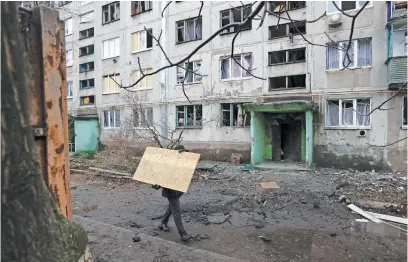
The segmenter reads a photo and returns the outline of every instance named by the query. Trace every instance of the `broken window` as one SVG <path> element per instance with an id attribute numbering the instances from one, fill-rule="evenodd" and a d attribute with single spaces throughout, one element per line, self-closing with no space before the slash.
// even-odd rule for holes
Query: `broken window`
<path id="1" fill-rule="evenodd" d="M 366 38 L 362 39 L 352 40 L 348 52 L 347 51 L 348 56 L 346 55 L 346 51 L 350 41 L 346 41 L 333 44 L 333 43 L 328 44 L 326 51 L 326 66 L 327 70 L 336 69 L 340 69 L 344 67 L 351 68 L 371 66 L 372 64 L 372 38 Z"/>
<path id="2" fill-rule="evenodd" d="M 269 26 L 269 39 L 271 39 L 288 36 L 290 34 L 294 35 L 302 33 L 302 34 L 306 34 L 306 23 L 302 21 L 296 21 L 298 22 Z"/>
<path id="3" fill-rule="evenodd" d="M 287 50 L 270 52 L 268 53 L 269 59 L 269 65 L 273 65 L 278 64 L 287 63 L 302 62 L 306 61 L 306 57 L 305 53 L 306 49 L 303 48 L 299 49 Z"/>
<path id="4" fill-rule="evenodd" d="M 80 97 L 80 104 L 81 106 L 86 105 L 94 105 L 95 103 L 95 98 L 92 94 L 92 96 L 86 96 Z"/>
<path id="5" fill-rule="evenodd" d="M 197 60 L 199 61 L 194 61 L 186 63 L 184 63 L 184 67 L 186 70 L 180 67 L 177 67 L 177 83 L 180 84 L 184 82 L 186 84 L 196 83 L 200 83 L 202 80 L 201 71 L 200 73 L 201 64 L 201 60 Z M 201 75 L 196 75 L 199 74 Z M 184 79 L 185 76 L 185 81 Z"/>
<path id="6" fill-rule="evenodd" d="M 371 103 L 370 99 L 340 99 L 336 100 L 327 100 L 326 111 L 326 126 L 331 127 L 370 127 L 370 118 L 369 114 L 371 109 Z"/>
<path id="7" fill-rule="evenodd" d="M 89 55 L 94 53 L 94 45 L 88 45 L 90 46 L 81 47 L 79 50 L 79 55 L 80 57 L 83 56 Z"/>
<path id="8" fill-rule="evenodd" d="M 120 85 L 119 85 L 121 82 L 120 78 L 120 74 L 112 74 L 114 75 L 104 76 L 103 79 L 103 94 L 116 93 L 120 91 Z"/>
<path id="9" fill-rule="evenodd" d="M 67 35 L 71 35 L 73 32 L 73 20 L 74 19 L 70 18 L 66 20 L 65 21 L 65 33 L 66 37 Z"/>
<path id="10" fill-rule="evenodd" d="M 248 53 L 244 54 L 238 54 L 234 55 L 234 59 L 233 60 L 230 56 L 228 57 L 221 58 L 221 79 L 224 80 L 238 79 L 251 76 L 247 71 L 248 70 L 252 70 L 252 53 Z"/>
<path id="11" fill-rule="evenodd" d="M 94 11 L 93 11 L 80 15 L 80 23 L 86 23 L 90 22 L 94 20 Z"/>
<path id="12" fill-rule="evenodd" d="M 306 86 L 306 74 L 302 74 L 300 75 L 282 76 L 274 77 L 270 77 L 269 80 L 269 90 L 285 88 L 305 88 Z"/>
<path id="13" fill-rule="evenodd" d="M 153 35 L 152 29 L 148 29 L 146 30 L 141 31 L 133 33 L 132 34 L 132 52 L 136 52 L 143 51 L 149 49 L 153 47 L 153 39 L 152 35 Z"/>
<path id="14" fill-rule="evenodd" d="M 402 117 L 402 123 L 403 127 L 407 127 L 407 97 L 405 97 L 407 96 L 403 97 Z"/>
<path id="15" fill-rule="evenodd" d="M 152 10 L 153 2 L 154 1 L 133 1 L 131 2 L 132 8 L 132 15 L 136 15 L 144 12 Z"/>
<path id="16" fill-rule="evenodd" d="M 87 62 L 89 63 L 84 63 L 79 65 L 79 71 L 80 73 L 84 72 L 93 71 L 94 69 L 94 62 Z"/>
<path id="17" fill-rule="evenodd" d="M 105 110 L 107 111 L 103 111 L 103 127 L 106 128 L 115 128 L 120 127 L 121 120 L 120 119 L 120 110 Z"/>
<path id="18" fill-rule="evenodd" d="M 66 66 L 68 67 L 73 66 L 73 51 L 71 50 L 67 50 L 66 53 Z"/>
<path id="19" fill-rule="evenodd" d="M 94 28 L 88 28 L 90 29 L 86 29 L 79 32 L 79 40 L 85 39 L 86 38 L 93 37 L 94 35 Z"/>
<path id="20" fill-rule="evenodd" d="M 93 78 L 91 79 L 80 80 L 79 84 L 79 88 L 82 89 L 93 88 L 94 86 L 94 80 Z"/>
<path id="21" fill-rule="evenodd" d="M 111 3 L 102 7 L 103 19 L 102 24 L 104 24 L 116 21 L 120 19 L 120 2 L 113 2 L 115 3 Z"/>
<path id="22" fill-rule="evenodd" d="M 343 11 L 346 11 L 360 9 L 365 5 L 366 1 L 334 1 L 339 9 Z M 333 3 L 333 1 L 327 1 L 327 14 L 339 13 L 340 12 Z M 366 7 L 371 7 L 372 5 L 372 1 L 369 1 L 369 2 Z"/>
<path id="23" fill-rule="evenodd" d="M 142 108 L 138 109 L 134 109 L 133 112 L 133 120 L 134 126 L 140 128 L 144 128 L 149 127 L 153 125 L 153 108 Z"/>
<path id="24" fill-rule="evenodd" d="M 67 84 L 67 98 L 72 98 L 73 96 L 73 81 L 68 81 Z"/>
<path id="25" fill-rule="evenodd" d="M 271 12 L 277 13 L 281 13 L 286 11 L 287 10 L 288 11 L 301 8 L 306 7 L 306 2 L 304 1 L 272 1 L 270 2 L 269 3 L 269 8 Z"/>
<path id="26" fill-rule="evenodd" d="M 202 105 L 187 105 L 185 106 L 178 106 L 176 107 L 177 115 L 177 127 L 202 127 Z"/>
<path id="27" fill-rule="evenodd" d="M 181 43 L 190 41 L 199 40 L 202 38 L 202 16 L 176 22 L 176 34 L 177 38 L 176 42 Z"/>
<path id="28" fill-rule="evenodd" d="M 250 124 L 250 116 L 249 112 L 245 111 L 242 104 L 232 103 L 222 103 L 221 106 L 221 111 L 222 119 L 221 124 L 222 126 L 241 127 L 249 126 Z"/>
<path id="29" fill-rule="evenodd" d="M 141 90 L 150 89 L 152 88 L 152 75 L 147 75 L 136 85 L 133 88 L 137 90 Z M 138 71 L 140 70 L 132 72 L 132 84 L 137 82 L 142 76 L 142 74 L 141 73 L 145 74 L 150 74 L 152 73 L 152 69 L 143 69 L 142 72 Z"/>
<path id="30" fill-rule="evenodd" d="M 245 5 L 247 6 L 242 6 L 233 8 L 226 10 L 220 12 L 221 16 L 221 27 L 234 23 L 242 23 L 251 12 L 252 10 L 252 6 L 250 5 Z M 240 26 L 234 26 L 227 29 L 226 29 L 222 32 L 223 34 L 228 33 L 233 33 L 238 31 L 239 27 Z M 241 28 L 241 31 L 246 30 L 251 30 L 252 26 L 252 20 L 245 25 L 245 26 Z"/>

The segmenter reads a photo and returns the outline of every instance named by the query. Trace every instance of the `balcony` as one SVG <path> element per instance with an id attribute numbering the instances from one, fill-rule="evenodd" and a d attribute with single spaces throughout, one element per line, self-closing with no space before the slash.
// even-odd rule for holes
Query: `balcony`
<path id="1" fill-rule="evenodd" d="M 407 81 L 407 56 L 399 56 L 395 57 L 390 57 L 386 60 L 385 64 L 386 63 L 388 67 L 388 85 L 389 89 L 393 89 L 398 88 Z"/>

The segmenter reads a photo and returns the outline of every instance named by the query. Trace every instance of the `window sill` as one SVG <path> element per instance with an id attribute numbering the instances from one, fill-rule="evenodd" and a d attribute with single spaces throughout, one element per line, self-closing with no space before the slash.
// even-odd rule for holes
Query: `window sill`
<path id="1" fill-rule="evenodd" d="M 304 63 L 307 61 L 305 60 L 300 60 L 302 61 L 287 62 L 282 63 L 268 64 L 268 66 L 274 66 L 285 65 L 296 64 L 300 63 Z"/>
<path id="2" fill-rule="evenodd" d="M 283 91 L 298 90 L 306 89 L 306 87 L 283 87 L 281 88 L 269 88 L 268 91 Z"/>
<path id="3" fill-rule="evenodd" d="M 356 67 L 341 69 L 326 69 L 326 72 L 335 72 L 347 70 L 365 69 L 370 69 L 373 67 L 371 66 L 364 66 L 362 67 Z"/>
<path id="4" fill-rule="evenodd" d="M 70 65 L 66 65 L 66 67 L 72 67 L 74 65 L 72 64 Z"/>
<path id="5" fill-rule="evenodd" d="M 184 83 L 184 87 L 185 86 L 190 86 L 202 84 L 202 82 L 193 82 L 191 83 Z M 182 83 L 178 83 L 174 86 L 182 86 L 183 84 Z"/>
<path id="6" fill-rule="evenodd" d="M 95 36 L 90 36 L 88 37 L 80 38 L 77 40 L 82 40 L 87 39 Z"/>
<path id="7" fill-rule="evenodd" d="M 91 86 L 92 87 L 79 88 L 79 90 L 84 90 L 93 89 L 94 87 L 95 86 Z"/>
<path id="8" fill-rule="evenodd" d="M 285 35 L 283 36 L 269 37 L 268 40 L 275 40 L 277 39 L 289 37 L 288 35 Z M 308 33 L 306 32 L 301 32 L 301 34 L 299 33 L 295 33 L 291 34 L 294 36 L 292 37 L 299 36 L 302 34 L 305 35 Z M 301 38 L 302 40 L 304 39 L 302 38 Z"/>
<path id="9" fill-rule="evenodd" d="M 179 42 L 174 43 L 177 45 L 180 45 L 186 43 L 197 41 L 203 40 L 201 39 L 203 38 L 199 38 L 197 39 L 185 41 Z"/>
<path id="10" fill-rule="evenodd" d="M 240 128 L 241 129 L 246 128 L 250 128 L 250 125 L 246 126 L 229 126 L 221 125 L 221 128 Z"/>
<path id="11" fill-rule="evenodd" d="M 79 24 L 83 24 L 90 23 L 94 22 L 94 20 L 87 20 L 89 21 L 84 21 L 79 23 Z"/>
<path id="12" fill-rule="evenodd" d="M 69 33 L 71 34 L 65 34 L 65 36 L 70 36 L 74 33 Z"/>
<path id="13" fill-rule="evenodd" d="M 131 17 L 133 17 L 141 14 L 146 13 L 150 11 L 152 11 L 152 9 L 151 9 L 144 11 L 138 13 L 132 14 L 131 13 Z"/>
<path id="14" fill-rule="evenodd" d="M 126 90 L 135 91 L 143 91 L 150 90 L 154 89 L 151 87 L 147 87 L 149 88 L 129 88 Z"/>
<path id="15" fill-rule="evenodd" d="M 121 128 L 119 127 L 102 127 L 103 130 L 111 130 Z"/>
<path id="16" fill-rule="evenodd" d="M 67 99 L 73 99 L 73 96 L 67 96 Z"/>
<path id="17" fill-rule="evenodd" d="M 305 6 L 301 7 L 300 7 L 287 10 L 289 13 L 289 11 L 293 11 L 305 8 L 307 7 Z M 274 14 L 279 15 L 279 13 L 282 14 L 286 12 L 286 10 L 281 12 L 275 12 L 271 11 L 268 7 L 269 12 L 273 13 Z M 271 15 L 273 14 L 268 14 Z"/>
<path id="18" fill-rule="evenodd" d="M 333 127 L 329 126 L 325 126 L 325 129 L 328 130 L 371 130 L 371 126 L 363 127 L 364 126 L 359 127 L 353 126 L 337 126 Z"/>
<path id="19" fill-rule="evenodd" d="M 143 52 L 152 50 L 154 48 L 152 47 L 153 48 L 141 49 L 143 50 L 132 51 L 132 54 L 135 54 Z"/>
<path id="20" fill-rule="evenodd" d="M 95 54 L 93 53 L 89 54 L 81 55 L 78 56 L 79 58 L 84 57 Z"/>
<path id="21" fill-rule="evenodd" d="M 93 72 L 95 70 L 90 70 L 86 71 L 81 71 L 78 73 L 84 73 Z"/>
<path id="22" fill-rule="evenodd" d="M 117 92 L 112 92 L 102 93 L 102 95 L 107 95 L 114 94 L 118 94 L 121 92 L 119 91 L 115 91 Z"/>
<path id="23" fill-rule="evenodd" d="M 85 105 L 79 105 L 82 107 L 91 107 L 96 105 L 94 104 L 89 104 Z"/>
<path id="24" fill-rule="evenodd" d="M 220 79 L 221 83 L 222 82 L 238 81 L 252 79 L 252 77 L 250 76 L 248 77 L 238 78 L 224 79 Z"/>
<path id="25" fill-rule="evenodd" d="M 235 31 L 231 32 L 222 32 L 218 35 L 229 35 L 234 34 L 238 31 Z M 241 31 L 240 32 L 252 30 L 252 27 L 248 29 L 241 29 Z"/>
<path id="26" fill-rule="evenodd" d="M 102 26 L 113 23 L 119 21 L 120 21 L 120 19 L 116 19 L 116 20 L 111 21 L 103 23 L 102 21 Z"/>
<path id="27" fill-rule="evenodd" d="M 104 60 L 112 59 L 115 59 L 120 57 L 120 55 L 116 55 L 118 56 L 106 57 L 108 58 L 102 58 L 102 62 Z"/>
<path id="28" fill-rule="evenodd" d="M 176 127 L 176 129 L 202 129 L 202 126 L 198 127 Z"/>
<path id="29" fill-rule="evenodd" d="M 408 126 L 402 126 L 401 129 L 403 130 L 407 130 L 408 128 Z"/>
<path id="30" fill-rule="evenodd" d="M 337 11 L 331 13 L 327 12 L 326 15 L 329 16 L 335 14 L 342 14 L 341 12 L 336 9 Z M 354 9 L 343 11 L 343 12 L 347 13 L 355 11 L 359 11 L 361 8 L 362 7 Z M 372 3 L 368 5 L 363 9 L 365 10 L 369 9 L 373 7 L 373 3 Z"/>

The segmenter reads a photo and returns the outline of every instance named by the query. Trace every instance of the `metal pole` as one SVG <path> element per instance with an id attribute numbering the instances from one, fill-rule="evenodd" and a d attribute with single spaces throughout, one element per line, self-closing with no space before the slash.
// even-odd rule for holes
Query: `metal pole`
<path id="1" fill-rule="evenodd" d="M 161 87 L 161 98 L 160 102 L 161 108 L 161 127 L 162 139 L 162 145 L 165 146 L 167 145 L 167 139 L 163 139 L 168 137 L 167 114 L 167 100 L 168 96 L 167 91 L 168 84 L 166 79 L 167 69 L 162 70 L 160 75 L 161 79 L 160 83 Z M 166 37 L 167 32 L 166 29 L 167 11 L 165 11 L 162 18 L 161 23 L 162 31 L 161 42 L 164 52 L 167 52 L 167 48 Z M 165 66 L 167 62 L 164 54 L 162 52 L 161 57 L 161 67 Z M 164 9 L 167 4 L 167 1 L 162 1 L 162 8 Z"/>

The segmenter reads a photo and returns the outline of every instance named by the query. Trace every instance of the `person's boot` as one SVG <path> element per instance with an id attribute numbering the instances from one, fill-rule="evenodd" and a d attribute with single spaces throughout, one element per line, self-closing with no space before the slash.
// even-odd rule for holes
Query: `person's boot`
<path id="1" fill-rule="evenodd" d="M 166 232 L 170 231 L 170 229 L 167 224 L 160 224 L 158 227 L 159 229 Z"/>
<path id="2" fill-rule="evenodd" d="M 189 241 L 187 240 L 191 239 L 191 235 L 190 235 L 186 233 L 182 235 L 181 234 L 180 239 L 183 241 Z"/>

